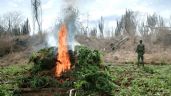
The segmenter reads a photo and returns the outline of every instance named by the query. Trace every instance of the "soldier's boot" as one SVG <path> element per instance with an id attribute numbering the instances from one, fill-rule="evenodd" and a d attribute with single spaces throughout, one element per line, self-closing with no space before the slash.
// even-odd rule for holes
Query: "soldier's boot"
<path id="1" fill-rule="evenodd" d="M 144 57 L 143 56 L 141 57 L 142 61 L 142 65 L 144 68 Z"/>
<path id="2" fill-rule="evenodd" d="M 142 65 L 144 68 L 144 61 L 142 61 Z"/>
<path id="3" fill-rule="evenodd" d="M 140 63 L 138 59 L 137 65 L 139 68 Z"/>
<path id="4" fill-rule="evenodd" d="M 138 59 L 137 57 L 138 60 L 137 65 L 139 68 L 140 62 L 140 56 L 138 54 Z"/>

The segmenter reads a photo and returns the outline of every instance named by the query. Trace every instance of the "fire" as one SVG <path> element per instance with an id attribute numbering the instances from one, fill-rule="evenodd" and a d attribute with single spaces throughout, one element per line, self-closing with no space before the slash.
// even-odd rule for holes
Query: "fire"
<path id="1" fill-rule="evenodd" d="M 58 54 L 57 59 L 58 61 L 56 63 L 56 68 L 55 75 L 56 77 L 60 77 L 62 73 L 67 71 L 71 69 L 70 68 L 71 64 L 69 55 L 68 51 L 67 42 L 67 29 L 66 25 L 63 24 L 60 28 L 60 30 L 58 34 L 59 38 L 58 36 L 59 40 L 58 38 Z"/>

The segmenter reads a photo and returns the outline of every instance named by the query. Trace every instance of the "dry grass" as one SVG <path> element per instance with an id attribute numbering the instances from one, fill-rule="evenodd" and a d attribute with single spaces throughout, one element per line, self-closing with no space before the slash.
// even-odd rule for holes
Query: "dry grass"
<path id="1" fill-rule="evenodd" d="M 0 37 L 0 54 L 1 56 L 5 55 L 9 53 L 21 51 L 25 50 L 25 46 L 26 48 L 28 44 L 28 39 L 31 37 L 28 36 L 3 36 L 5 37 Z"/>
<path id="2" fill-rule="evenodd" d="M 171 64 L 171 51 L 170 47 L 164 48 L 160 46 L 156 45 L 158 46 L 153 46 L 155 47 L 151 48 L 151 50 L 147 49 L 149 50 L 145 53 L 144 58 L 145 63 L 150 64 Z M 130 47 L 126 47 L 126 48 L 123 49 L 123 48 L 116 51 L 117 52 L 112 52 L 108 53 L 104 56 L 104 60 L 105 62 L 120 63 L 127 63 L 125 62 L 136 63 L 137 61 L 137 53 L 135 53 L 135 49 Z"/>
<path id="3" fill-rule="evenodd" d="M 14 46 L 15 42 L 14 42 L 12 37 L 1 37 L 0 40 L 0 56 L 2 56 L 6 54 L 10 53 L 11 49 L 12 51 L 12 46 Z"/>
<path id="4" fill-rule="evenodd" d="M 29 36 L 4 36 L 5 37 L 1 37 L 0 40 L 0 66 L 5 66 L 13 64 L 18 64 L 25 63 L 28 59 L 29 54 L 30 56 L 30 48 L 27 44 L 28 42 Z"/>
<path id="5" fill-rule="evenodd" d="M 27 52 L 16 52 L 6 55 L 5 56 L 0 58 L 0 66 L 5 66 L 17 64 L 27 64 L 28 62 L 29 57 Z"/>

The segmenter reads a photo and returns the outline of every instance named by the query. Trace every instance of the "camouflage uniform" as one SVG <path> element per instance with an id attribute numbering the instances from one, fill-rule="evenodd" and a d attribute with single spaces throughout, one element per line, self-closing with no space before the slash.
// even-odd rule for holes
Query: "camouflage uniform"
<path id="1" fill-rule="evenodd" d="M 142 63 L 144 67 L 144 59 L 145 47 L 143 43 L 142 45 L 142 40 L 140 40 L 140 44 L 138 44 L 136 51 L 138 55 L 138 59 L 137 57 L 138 61 L 138 65 L 141 63 Z M 141 62 L 140 61 L 141 59 Z"/>

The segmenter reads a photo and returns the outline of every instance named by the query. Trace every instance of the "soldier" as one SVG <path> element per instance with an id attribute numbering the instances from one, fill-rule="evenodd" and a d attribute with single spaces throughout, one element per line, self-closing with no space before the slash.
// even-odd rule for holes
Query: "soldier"
<path id="1" fill-rule="evenodd" d="M 144 66 L 144 59 L 145 47 L 143 43 L 142 45 L 142 40 L 139 41 L 140 44 L 138 44 L 136 51 L 138 55 L 138 67 L 140 63 Z M 141 58 L 141 63 L 140 61 Z"/>

